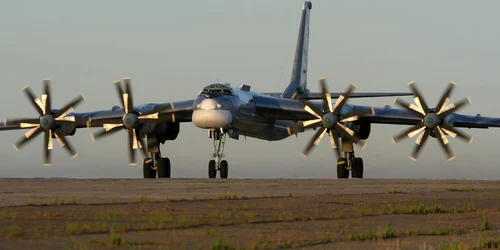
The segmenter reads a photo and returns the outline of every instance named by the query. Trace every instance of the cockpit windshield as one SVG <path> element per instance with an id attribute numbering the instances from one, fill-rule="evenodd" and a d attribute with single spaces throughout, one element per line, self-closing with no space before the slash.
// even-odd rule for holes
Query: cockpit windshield
<path id="1" fill-rule="evenodd" d="M 230 96 L 234 95 L 234 93 L 232 89 L 227 85 L 223 84 L 220 84 L 216 83 L 218 84 L 213 84 L 209 85 L 203 89 L 200 93 L 200 95 L 210 96 L 217 95 L 230 95 Z"/>

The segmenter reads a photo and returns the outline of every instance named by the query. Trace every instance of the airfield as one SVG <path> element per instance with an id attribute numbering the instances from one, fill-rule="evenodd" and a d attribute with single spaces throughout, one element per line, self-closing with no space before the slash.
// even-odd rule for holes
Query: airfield
<path id="1" fill-rule="evenodd" d="M 336 179 L 82 179 L 0 179 L 0 249 L 253 249 L 477 249 L 489 247 L 500 248 L 500 181 L 444 180 Z"/>

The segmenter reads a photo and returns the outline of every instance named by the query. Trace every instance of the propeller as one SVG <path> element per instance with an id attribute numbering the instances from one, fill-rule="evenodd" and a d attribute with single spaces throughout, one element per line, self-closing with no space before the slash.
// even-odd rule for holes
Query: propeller
<path id="1" fill-rule="evenodd" d="M 409 104 L 397 98 L 395 99 L 395 103 L 421 118 L 421 121 L 417 124 L 402 132 L 393 138 L 393 142 L 396 143 L 405 138 L 411 138 L 421 133 L 416 140 L 416 145 L 410 159 L 415 161 L 417 157 L 431 133 L 436 136 L 449 161 L 453 160 L 455 157 L 450 148 L 448 139 L 445 137 L 448 135 L 462 139 L 470 143 L 472 142 L 472 138 L 464 133 L 456 129 L 451 125 L 444 122 L 445 118 L 465 105 L 472 103 L 469 97 L 463 99 L 455 104 L 450 102 L 449 96 L 456 85 L 454 82 L 450 82 L 448 87 L 443 93 L 435 109 L 429 108 L 422 95 L 415 85 L 413 81 L 408 84 L 415 96 L 414 100 L 416 104 Z"/>
<path id="2" fill-rule="evenodd" d="M 305 147 L 302 153 L 303 157 L 307 157 L 314 147 L 317 146 L 326 133 L 329 134 L 331 145 L 339 159 L 341 156 L 338 133 L 345 139 L 349 140 L 359 145 L 363 148 L 366 146 L 365 142 L 361 141 L 359 136 L 351 129 L 342 123 L 356 121 L 362 116 L 375 113 L 373 108 L 369 109 L 341 114 L 342 109 L 346 103 L 356 86 L 352 84 L 348 87 L 344 94 L 339 96 L 335 104 L 332 107 L 332 100 L 331 95 L 327 88 L 326 82 L 326 78 L 320 78 L 319 81 L 322 93 L 323 107 L 323 111 L 306 99 L 298 99 L 304 106 L 304 110 L 316 118 L 298 123 L 302 128 L 313 127 L 319 125 L 320 127 Z"/>
<path id="3" fill-rule="evenodd" d="M 51 165 L 51 150 L 53 149 L 52 138 L 55 137 L 59 143 L 73 158 L 77 156 L 77 154 L 69 142 L 58 128 L 62 125 L 75 123 L 75 116 L 67 116 L 78 104 L 85 100 L 83 94 L 68 103 L 56 112 L 52 111 L 51 106 L 51 102 L 50 79 L 44 79 L 43 82 L 44 87 L 42 96 L 42 100 L 36 97 L 28 86 L 24 87 L 22 90 L 26 95 L 30 102 L 39 114 L 39 118 L 26 118 L 6 119 L 4 123 L 5 126 L 18 126 L 22 128 L 31 128 L 20 141 L 14 144 L 14 148 L 17 150 L 21 149 L 26 143 L 32 140 L 44 131 L 44 165 Z"/>
<path id="4" fill-rule="evenodd" d="M 141 113 L 134 109 L 130 79 L 125 77 L 123 81 L 125 86 L 124 90 L 120 85 L 121 81 L 115 81 L 114 83 L 121 103 L 124 110 L 124 114 L 122 117 L 118 117 L 106 118 L 108 117 L 90 119 L 88 123 L 97 123 L 103 126 L 104 129 L 91 135 L 93 141 L 115 133 L 123 129 L 127 130 L 128 136 L 129 165 L 133 166 L 136 165 L 136 150 L 139 149 L 146 159 L 148 156 L 145 143 L 140 134 L 140 129 L 143 124 L 159 121 L 159 111 L 160 111 L 168 107 L 168 106 L 153 109 L 150 111 L 145 113 Z M 173 116 L 172 119 L 176 119 Z"/>

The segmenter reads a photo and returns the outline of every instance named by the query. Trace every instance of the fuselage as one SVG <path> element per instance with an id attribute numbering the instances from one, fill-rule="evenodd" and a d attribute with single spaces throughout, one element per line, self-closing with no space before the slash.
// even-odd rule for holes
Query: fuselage
<path id="1" fill-rule="evenodd" d="M 193 108 L 192 121 L 195 126 L 204 129 L 221 130 L 219 129 L 229 130 L 231 135 L 245 136 L 272 141 L 284 139 L 290 136 L 287 127 L 293 125 L 295 121 L 288 121 L 266 118 L 259 115 L 256 111 L 255 96 L 263 96 L 263 94 L 230 86 L 231 85 L 218 83 L 212 84 L 204 88 L 193 102 Z M 236 140 L 238 136 L 231 136 Z M 269 96 L 265 97 L 274 98 Z"/>

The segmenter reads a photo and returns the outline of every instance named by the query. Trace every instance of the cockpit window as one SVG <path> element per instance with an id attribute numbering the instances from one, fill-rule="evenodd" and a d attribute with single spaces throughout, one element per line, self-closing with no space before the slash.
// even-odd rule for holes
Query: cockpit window
<path id="1" fill-rule="evenodd" d="M 226 85 L 222 84 L 211 84 L 203 89 L 200 93 L 201 94 L 206 96 L 219 95 L 234 95 L 234 93 L 230 87 Z"/>

